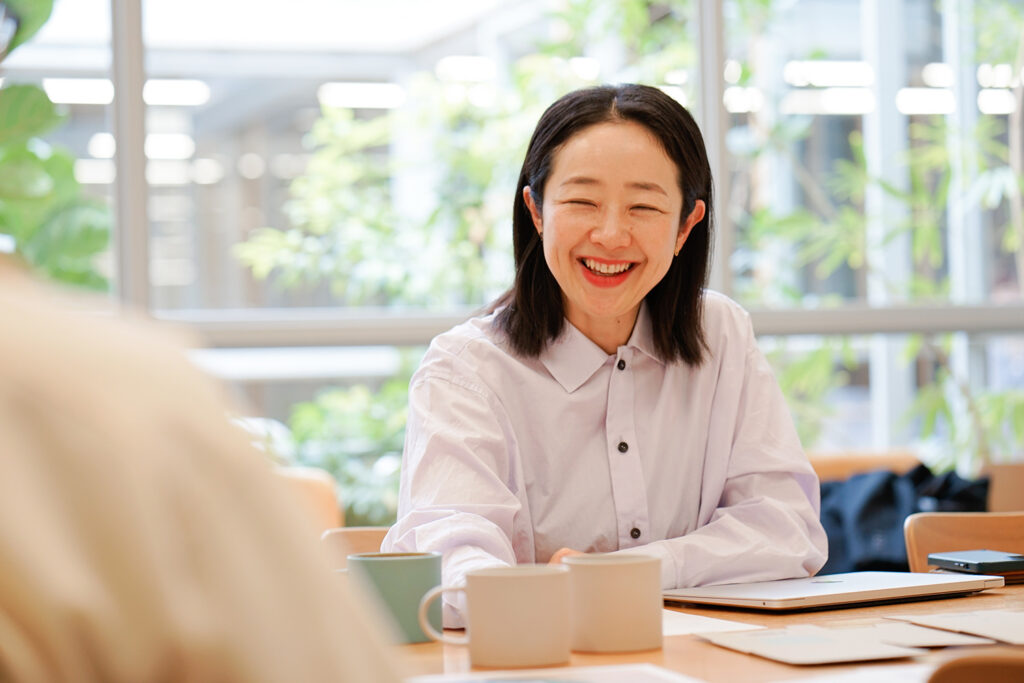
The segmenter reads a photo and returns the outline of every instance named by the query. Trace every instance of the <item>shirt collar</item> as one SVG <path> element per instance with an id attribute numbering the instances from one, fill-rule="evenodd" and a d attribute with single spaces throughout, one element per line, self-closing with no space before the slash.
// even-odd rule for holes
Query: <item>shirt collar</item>
<path id="1" fill-rule="evenodd" d="M 568 393 L 572 393 L 581 386 L 612 357 L 588 338 L 566 319 L 562 332 L 559 337 L 548 344 L 540 356 L 540 360 L 546 368 Z M 650 318 L 647 309 L 646 303 L 642 303 L 634 328 L 624 347 L 635 349 L 661 362 L 654 348 Z"/>

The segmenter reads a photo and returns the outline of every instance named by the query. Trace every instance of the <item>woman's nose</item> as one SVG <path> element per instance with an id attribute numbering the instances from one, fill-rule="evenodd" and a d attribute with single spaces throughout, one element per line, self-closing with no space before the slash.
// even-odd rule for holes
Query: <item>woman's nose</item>
<path id="1" fill-rule="evenodd" d="M 621 248 L 629 245 L 632 237 L 627 223 L 620 217 L 610 211 L 600 219 L 600 223 L 591 230 L 590 236 L 591 242 L 609 249 Z"/>

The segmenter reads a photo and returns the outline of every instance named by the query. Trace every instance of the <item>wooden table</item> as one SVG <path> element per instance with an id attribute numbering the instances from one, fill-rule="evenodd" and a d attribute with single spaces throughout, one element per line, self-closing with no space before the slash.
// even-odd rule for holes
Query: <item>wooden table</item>
<path id="1" fill-rule="evenodd" d="M 592 654 L 572 653 L 570 666 L 595 666 L 634 663 L 650 663 L 713 683 L 743 681 L 776 681 L 802 677 L 843 673 L 858 667 L 888 665 L 937 664 L 955 652 L 963 652 L 964 648 L 944 648 L 920 657 L 880 662 L 817 666 L 793 666 L 722 648 L 691 635 L 666 636 L 662 650 L 628 654 Z M 680 610 L 688 613 L 774 628 L 797 624 L 811 624 L 828 627 L 852 626 L 878 622 L 887 615 L 969 611 L 987 609 L 1024 609 L 1024 585 L 1011 585 L 966 597 L 872 606 L 858 608 L 777 614 L 688 606 Z M 471 672 L 467 648 L 458 646 L 427 643 L 399 647 L 409 675 Z"/>

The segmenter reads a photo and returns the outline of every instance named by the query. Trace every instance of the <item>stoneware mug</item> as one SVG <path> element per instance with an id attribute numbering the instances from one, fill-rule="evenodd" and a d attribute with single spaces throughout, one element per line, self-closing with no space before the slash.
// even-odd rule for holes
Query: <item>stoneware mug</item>
<path id="1" fill-rule="evenodd" d="M 433 639 L 455 645 L 468 645 L 471 664 L 475 667 L 502 668 L 549 666 L 564 664 L 569 661 L 569 569 L 564 566 L 527 564 L 515 566 L 475 570 L 467 573 L 464 586 L 435 588 L 426 594 L 420 603 L 419 618 L 423 630 Z M 427 620 L 428 611 L 443 592 L 464 591 L 466 602 L 466 635 L 461 637 L 440 633 Z"/>
<path id="2" fill-rule="evenodd" d="M 419 617 L 419 604 L 424 595 L 441 584 L 441 554 L 436 552 L 402 552 L 392 553 L 372 552 L 348 555 L 347 574 L 363 586 L 363 588 L 391 619 L 397 628 L 397 636 L 405 643 L 425 642 L 430 640 L 421 627 Z M 439 604 L 426 615 L 428 623 L 441 628 L 441 610 Z"/>
<path id="3" fill-rule="evenodd" d="M 563 558 L 562 563 L 569 567 L 571 650 L 583 652 L 626 652 L 659 649 L 663 642 L 662 621 L 663 603 L 660 572 L 661 560 L 657 557 L 635 554 L 590 554 Z"/>

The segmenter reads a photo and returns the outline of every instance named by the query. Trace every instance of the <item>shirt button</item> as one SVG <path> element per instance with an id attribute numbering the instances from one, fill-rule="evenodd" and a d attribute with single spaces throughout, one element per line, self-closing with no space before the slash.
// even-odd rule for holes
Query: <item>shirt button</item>
<path id="1" fill-rule="evenodd" d="M 627 443 L 623 441 L 619 442 L 618 447 L 619 452 L 624 453 L 628 451 L 629 447 Z"/>
<path id="2" fill-rule="evenodd" d="M 625 369 L 626 365 L 626 363 L 623 359 L 619 359 L 617 363 L 617 367 L 620 371 Z"/>
<path id="3" fill-rule="evenodd" d="M 641 533 L 640 529 L 634 527 L 630 532 L 630 536 L 634 539 L 638 539 L 641 535 Z"/>

